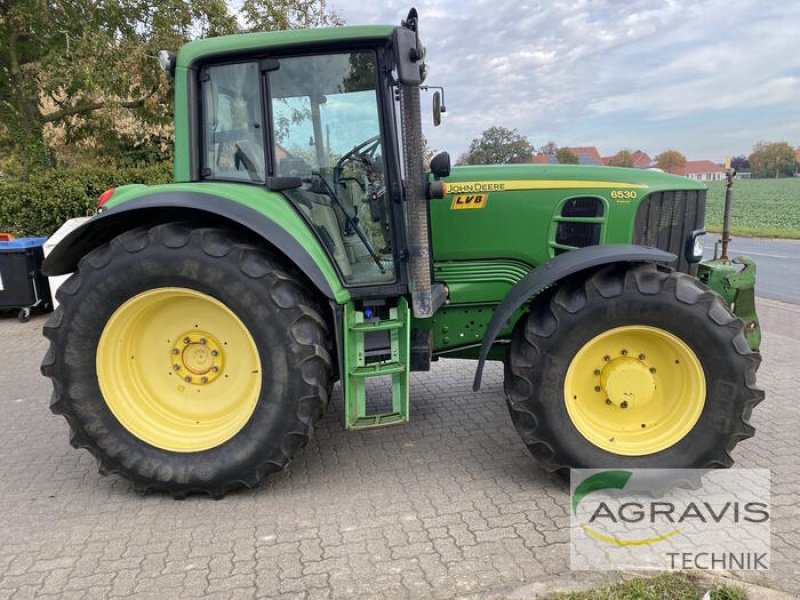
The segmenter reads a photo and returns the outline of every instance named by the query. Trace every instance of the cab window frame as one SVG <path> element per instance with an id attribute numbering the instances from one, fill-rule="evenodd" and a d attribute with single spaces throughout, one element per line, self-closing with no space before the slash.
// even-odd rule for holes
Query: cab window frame
<path id="1" fill-rule="evenodd" d="M 269 51 L 232 55 L 204 61 L 193 66 L 195 83 L 194 88 L 196 116 L 192 119 L 198 142 L 192 155 L 196 165 L 195 177 L 197 181 L 216 181 L 268 188 L 268 183 L 227 178 L 203 174 L 203 154 L 206 145 L 201 79 L 205 69 L 214 66 L 246 63 L 288 58 L 351 52 L 374 52 L 376 57 L 375 81 L 377 101 L 379 129 L 384 158 L 386 185 L 386 199 L 392 243 L 391 253 L 394 264 L 394 280 L 385 282 L 350 283 L 345 278 L 336 261 L 305 214 L 283 193 L 279 192 L 297 215 L 307 225 L 332 265 L 343 287 L 348 290 L 354 300 L 361 300 L 407 294 L 409 290 L 405 248 L 407 244 L 403 197 L 402 168 L 400 157 L 401 132 L 396 129 L 397 117 L 394 104 L 397 83 L 392 75 L 393 55 L 390 44 L 384 38 L 372 43 L 341 43 L 333 47 L 329 45 L 313 45 L 301 51 L 291 47 L 276 48 Z M 269 89 L 269 71 L 262 68 L 259 74 L 259 81 L 265 173 L 265 180 L 275 176 L 273 117 Z"/>

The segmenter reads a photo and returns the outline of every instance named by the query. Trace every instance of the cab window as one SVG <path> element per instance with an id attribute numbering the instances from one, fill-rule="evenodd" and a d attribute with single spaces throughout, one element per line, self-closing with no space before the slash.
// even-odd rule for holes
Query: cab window
<path id="1" fill-rule="evenodd" d="M 389 212 L 387 204 L 383 142 L 380 129 L 375 52 L 352 52 L 346 53 L 281 58 L 279 69 L 269 72 L 269 84 L 275 175 L 299 177 L 303 183 L 301 188 L 289 191 L 287 195 L 305 216 L 336 263 L 346 283 L 353 285 L 364 285 L 395 281 L 395 274 Z"/>
<path id="2" fill-rule="evenodd" d="M 203 69 L 200 78 L 201 83 L 203 130 L 202 176 L 206 178 L 238 180 L 263 183 L 265 179 L 264 142 L 259 68 L 256 62 L 210 66 Z"/>

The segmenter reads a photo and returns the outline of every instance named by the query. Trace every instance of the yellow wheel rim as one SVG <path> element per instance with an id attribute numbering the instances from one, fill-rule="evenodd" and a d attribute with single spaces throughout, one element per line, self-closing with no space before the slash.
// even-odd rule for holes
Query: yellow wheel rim
<path id="1" fill-rule="evenodd" d="M 137 295 L 119 307 L 106 324 L 99 340 L 96 361 L 98 381 L 104 398 L 110 410 L 128 432 L 152 446 L 176 452 L 197 452 L 215 447 L 229 440 L 241 430 L 253 414 L 261 391 L 261 363 L 256 345 L 247 328 L 229 308 L 211 296 L 187 288 L 158 288 Z"/>
<path id="2" fill-rule="evenodd" d="M 594 445 L 618 455 L 637 456 L 649 455 L 669 448 L 685 437 L 697 423 L 705 404 L 706 382 L 702 364 L 689 346 L 673 334 L 658 328 L 640 325 L 619 327 L 605 332 L 588 341 L 573 358 L 567 371 L 564 388 L 565 403 L 570 419 L 579 432 Z"/>

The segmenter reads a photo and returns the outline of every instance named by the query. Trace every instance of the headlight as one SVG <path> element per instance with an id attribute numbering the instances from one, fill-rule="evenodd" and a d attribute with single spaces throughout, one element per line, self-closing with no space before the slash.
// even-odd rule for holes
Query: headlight
<path id="1" fill-rule="evenodd" d="M 686 249 L 686 260 L 691 263 L 698 262 L 703 259 L 705 237 L 706 231 L 704 230 L 697 230 L 692 232 L 687 240 Z"/>

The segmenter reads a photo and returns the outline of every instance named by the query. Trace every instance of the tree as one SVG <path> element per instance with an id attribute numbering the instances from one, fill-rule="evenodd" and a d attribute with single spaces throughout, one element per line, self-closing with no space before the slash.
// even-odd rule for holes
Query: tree
<path id="1" fill-rule="evenodd" d="M 750 170 L 750 163 L 747 158 L 743 155 L 739 155 L 731 158 L 731 167 L 738 172 L 742 172 Z"/>
<path id="2" fill-rule="evenodd" d="M 558 150 L 558 146 L 555 142 L 551 140 L 539 148 L 538 151 L 540 154 L 551 155 L 555 155 Z"/>
<path id="3" fill-rule="evenodd" d="M 61 133 L 61 142 L 74 148 L 83 144 L 99 157 L 109 156 L 108 146 L 120 140 L 119 123 L 128 119 L 149 126 L 166 126 L 171 120 L 169 85 L 162 76 L 155 57 L 160 49 L 176 49 L 190 39 L 234 33 L 240 30 L 240 21 L 225 0 L 150 0 L 110 0 L 104 3 L 93 0 L 0 0 L 0 154 L 6 159 L 0 167 L 11 171 L 13 164 L 21 175 L 33 168 L 50 166 L 57 160 L 55 144 L 48 143 L 48 133 L 56 129 Z M 246 29 L 264 30 L 279 27 L 305 26 L 340 22 L 339 18 L 325 9 L 325 1 L 245 0 L 240 16 Z M 131 127 L 135 133 L 147 127 Z"/>
<path id="4" fill-rule="evenodd" d="M 265 31 L 306 28 L 322 26 L 343 25 L 345 21 L 334 12 L 329 10 L 325 0 L 244 0 L 240 12 L 244 18 L 247 25 L 246 29 L 250 31 Z"/>
<path id="5" fill-rule="evenodd" d="M 556 151 L 556 156 L 559 164 L 579 164 L 579 157 L 566 147 L 562 147 Z"/>
<path id="6" fill-rule="evenodd" d="M 468 150 L 459 157 L 458 164 L 493 164 L 526 163 L 531 161 L 534 149 L 526 137 L 518 133 L 515 129 L 511 130 L 503 127 L 495 126 L 487 129 L 482 133 L 481 137 L 473 139 Z"/>
<path id="7" fill-rule="evenodd" d="M 621 150 L 612 157 L 609 160 L 607 164 L 610 166 L 623 167 L 634 167 L 633 158 L 631 152 L 626 149 Z"/>
<path id="8" fill-rule="evenodd" d="M 655 157 L 656 166 L 666 172 L 671 173 L 681 173 L 686 164 L 686 159 L 684 155 L 677 151 L 669 149 L 663 152 Z"/>
<path id="9" fill-rule="evenodd" d="M 757 177 L 772 177 L 791 176 L 797 168 L 797 162 L 795 152 L 791 145 L 786 142 L 759 142 L 754 146 L 753 153 L 749 155 L 749 160 L 752 174 Z"/>

